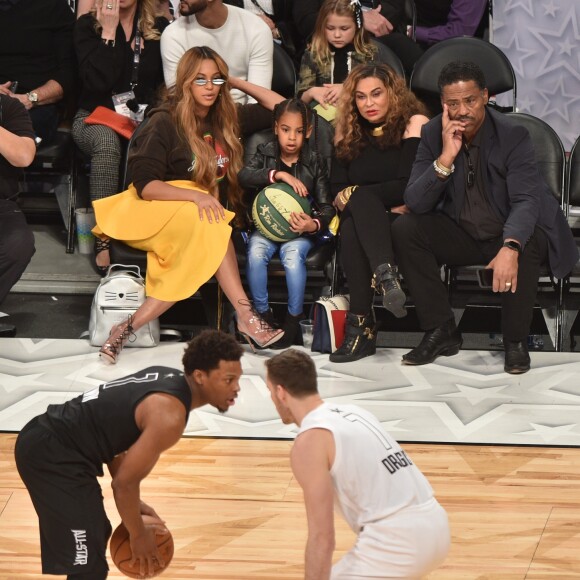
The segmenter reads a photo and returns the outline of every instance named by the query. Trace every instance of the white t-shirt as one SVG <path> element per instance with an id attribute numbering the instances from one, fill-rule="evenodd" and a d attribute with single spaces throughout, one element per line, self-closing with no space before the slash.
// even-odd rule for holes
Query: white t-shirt
<path id="1" fill-rule="evenodd" d="M 334 463 L 330 472 L 335 488 L 336 507 L 341 513 L 353 531 L 357 533 L 367 524 L 381 520 L 409 507 L 427 503 L 433 496 L 433 490 L 425 477 L 391 436 L 385 432 L 375 416 L 361 408 L 353 405 L 338 405 L 325 403 L 310 412 L 303 420 L 298 435 L 309 429 L 322 428 L 332 432 L 336 450 Z"/>
<path id="2" fill-rule="evenodd" d="M 192 46 L 208 46 L 217 52 L 227 63 L 230 75 L 242 78 L 265 88 L 271 88 L 273 65 L 273 43 L 271 31 L 263 20 L 243 9 L 227 5 L 228 16 L 223 26 L 216 29 L 203 28 L 197 21 L 195 15 L 179 18 L 166 28 L 161 37 L 161 54 L 166 85 L 171 88 L 175 83 L 176 69 L 181 56 Z M 235 101 L 240 103 L 255 102 L 240 91 L 232 90 L 232 95 Z"/>

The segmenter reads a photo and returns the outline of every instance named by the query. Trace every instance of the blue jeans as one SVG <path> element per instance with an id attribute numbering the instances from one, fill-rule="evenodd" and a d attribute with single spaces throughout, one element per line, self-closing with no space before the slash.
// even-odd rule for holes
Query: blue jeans
<path id="1" fill-rule="evenodd" d="M 288 312 L 295 316 L 302 314 L 307 273 L 305 263 L 308 254 L 314 245 L 314 241 L 310 237 L 302 236 L 290 241 L 282 243 L 271 241 L 256 231 L 251 235 L 248 245 L 248 259 L 246 269 L 247 278 L 254 304 L 258 312 L 266 312 L 269 308 L 267 285 L 267 270 L 269 262 L 279 249 L 280 258 L 286 273 L 286 279 L 288 291 Z"/>

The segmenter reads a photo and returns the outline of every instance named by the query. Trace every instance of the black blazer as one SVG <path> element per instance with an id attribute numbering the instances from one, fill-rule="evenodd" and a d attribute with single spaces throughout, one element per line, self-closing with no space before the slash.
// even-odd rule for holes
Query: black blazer
<path id="1" fill-rule="evenodd" d="M 566 277 L 578 260 L 578 250 L 571 231 L 557 200 L 551 193 L 539 173 L 535 161 L 535 152 L 529 132 L 510 118 L 486 107 L 486 119 L 480 130 L 484 131 L 481 143 L 480 166 L 486 169 L 482 173 L 485 189 L 492 207 L 504 223 L 503 237 L 516 239 L 524 247 L 537 225 L 546 233 L 549 244 L 549 263 L 552 273 L 559 278 Z M 406 204 L 413 213 L 442 212 L 458 222 L 465 195 L 463 163 L 458 163 L 452 176 L 446 182 L 437 178 L 433 162 L 442 152 L 442 115 L 440 114 L 422 127 L 421 140 L 404 198 Z"/>

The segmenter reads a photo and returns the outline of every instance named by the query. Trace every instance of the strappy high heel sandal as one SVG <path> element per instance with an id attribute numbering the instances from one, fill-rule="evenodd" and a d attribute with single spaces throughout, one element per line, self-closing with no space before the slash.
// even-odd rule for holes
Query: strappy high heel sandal
<path id="1" fill-rule="evenodd" d="M 95 258 L 99 254 L 104 251 L 108 251 L 110 248 L 111 239 L 106 239 L 104 240 L 95 236 L 94 248 L 94 252 Z M 98 265 L 95 260 L 95 266 L 100 276 L 103 277 L 107 274 L 110 265 L 102 266 Z"/>
<path id="2" fill-rule="evenodd" d="M 254 308 L 249 301 L 245 302 L 239 301 L 239 304 L 250 306 L 252 316 L 248 321 L 244 323 L 236 318 L 236 323 L 238 332 L 248 343 L 254 352 L 256 352 L 255 346 L 261 349 L 271 346 L 283 337 L 284 331 L 280 329 L 276 329 L 269 325 L 259 314 Z"/>
<path id="3" fill-rule="evenodd" d="M 127 321 L 114 326 L 111 330 L 109 337 L 100 349 L 99 354 L 100 358 L 110 364 L 116 364 L 119 355 L 127 341 L 135 340 L 136 339 L 132 325 L 133 316 L 129 315 Z"/>

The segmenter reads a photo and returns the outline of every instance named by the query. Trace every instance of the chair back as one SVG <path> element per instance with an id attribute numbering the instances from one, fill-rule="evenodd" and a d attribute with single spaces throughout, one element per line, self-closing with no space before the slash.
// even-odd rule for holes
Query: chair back
<path id="1" fill-rule="evenodd" d="M 573 146 L 570 155 L 568 164 L 567 201 L 570 206 L 580 206 L 580 136 L 579 136 Z"/>
<path id="2" fill-rule="evenodd" d="M 512 91 L 512 110 L 516 111 L 517 82 L 513 68 L 507 56 L 496 46 L 481 39 L 469 37 L 459 37 L 442 41 L 430 47 L 416 63 L 410 78 L 410 88 L 420 98 L 424 100 L 433 114 L 437 114 L 442 111 L 439 97 L 438 78 L 443 67 L 454 60 L 469 61 L 476 63 L 483 71 L 490 97 L 510 91 Z"/>
<path id="3" fill-rule="evenodd" d="M 273 61 L 273 71 L 271 89 L 286 98 L 291 98 L 295 96 L 297 85 L 297 76 L 293 61 L 286 51 L 278 43 L 274 42 Z"/>
<path id="4" fill-rule="evenodd" d="M 404 67 L 400 59 L 396 53 L 391 49 L 385 45 L 375 40 L 375 44 L 377 45 L 378 51 L 377 59 L 381 62 L 391 67 L 397 75 L 404 79 L 405 79 L 405 72 Z"/>
<path id="5" fill-rule="evenodd" d="M 404 5 L 404 9 L 405 21 L 406 25 L 411 26 L 410 32 L 410 36 L 413 41 L 417 40 L 416 39 L 416 31 L 417 13 L 416 6 L 414 0 L 405 0 Z"/>
<path id="6" fill-rule="evenodd" d="M 562 205 L 564 204 L 564 192 L 566 160 L 564 147 L 559 137 L 552 127 L 542 120 L 529 114 L 523 113 L 508 113 L 506 114 L 518 124 L 524 126 L 530 134 L 534 146 L 536 162 L 540 174 L 548 186 L 551 192 Z"/>

